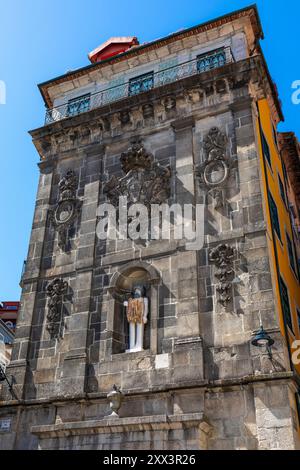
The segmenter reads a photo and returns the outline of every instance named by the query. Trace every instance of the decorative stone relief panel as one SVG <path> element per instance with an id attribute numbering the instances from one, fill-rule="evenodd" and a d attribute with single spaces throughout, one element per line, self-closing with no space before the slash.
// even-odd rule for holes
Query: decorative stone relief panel
<path id="1" fill-rule="evenodd" d="M 224 306 L 228 305 L 232 299 L 232 282 L 234 275 L 233 263 L 234 253 L 234 249 L 230 246 L 226 244 L 220 244 L 215 248 L 211 249 L 209 253 L 209 259 L 217 268 L 215 275 L 219 282 L 216 288 L 219 294 L 219 302 Z"/>
<path id="2" fill-rule="evenodd" d="M 48 307 L 47 320 L 47 324 L 46 328 L 52 338 L 58 338 L 62 336 L 62 332 L 64 325 L 63 300 L 63 296 L 67 291 L 68 283 L 62 279 L 56 277 L 47 287 Z"/>
<path id="3" fill-rule="evenodd" d="M 131 141 L 131 145 L 127 152 L 122 153 L 120 160 L 122 169 L 125 174 L 124 178 L 117 178 L 115 175 L 105 184 L 104 191 L 113 205 L 118 206 L 120 197 L 127 197 L 128 204 L 140 203 L 149 206 L 152 204 L 160 204 L 169 198 L 171 187 L 170 183 L 171 177 L 171 171 L 170 167 L 162 167 L 155 161 L 153 155 L 147 152 L 143 144 L 140 139 L 135 139 Z"/>
<path id="4" fill-rule="evenodd" d="M 72 225 L 79 214 L 82 203 L 77 197 L 76 194 L 78 186 L 78 177 L 72 170 L 68 170 L 63 178 L 59 181 L 59 199 L 55 208 L 49 211 L 50 220 L 58 232 L 58 245 L 63 251 L 67 251 L 68 247 L 68 242 L 69 230 Z"/>
<path id="5" fill-rule="evenodd" d="M 205 137 L 204 142 L 205 161 L 202 165 L 198 166 L 196 173 L 199 178 L 201 188 L 203 188 L 214 197 L 217 208 L 223 206 L 224 202 L 222 187 L 224 188 L 230 175 L 231 165 L 231 161 L 226 154 L 227 138 L 217 127 L 213 127 Z"/>

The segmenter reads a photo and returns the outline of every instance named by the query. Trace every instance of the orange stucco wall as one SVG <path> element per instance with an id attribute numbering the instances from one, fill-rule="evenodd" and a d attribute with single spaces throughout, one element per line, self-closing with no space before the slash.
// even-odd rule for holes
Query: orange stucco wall
<path id="1" fill-rule="evenodd" d="M 290 264 L 286 233 L 287 233 L 293 242 L 293 234 L 289 211 L 281 196 L 278 174 L 283 182 L 285 181 L 281 158 L 274 136 L 272 120 L 269 106 L 267 100 L 260 100 L 258 103 L 259 117 L 257 124 L 257 133 L 259 144 L 259 155 L 263 177 L 262 182 L 264 190 L 264 196 L 267 220 L 267 232 L 273 272 L 275 276 L 274 294 L 276 297 L 275 301 L 278 307 L 278 311 L 280 326 L 283 336 L 285 336 L 284 320 L 280 297 L 279 284 L 279 273 L 288 288 L 290 308 L 293 326 L 293 332 L 287 327 L 289 341 L 291 346 L 295 339 L 300 339 L 300 327 L 297 312 L 297 308 L 300 312 L 300 286 L 298 277 L 294 272 Z M 271 222 L 267 188 L 268 188 L 276 204 L 279 218 L 281 237 L 281 242 L 273 230 Z M 260 124 L 268 144 L 271 157 L 271 168 L 263 154 L 260 130 Z M 274 244 L 276 248 L 278 264 L 276 262 Z M 300 376 L 300 365 L 295 366 Z M 295 255 L 295 262 L 297 265 L 297 260 Z"/>

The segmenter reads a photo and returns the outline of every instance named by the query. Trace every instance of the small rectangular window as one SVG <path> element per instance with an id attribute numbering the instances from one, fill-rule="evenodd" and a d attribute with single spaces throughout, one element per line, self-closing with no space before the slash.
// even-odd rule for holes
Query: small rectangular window
<path id="1" fill-rule="evenodd" d="M 69 100 L 68 103 L 67 111 L 67 115 L 68 117 L 75 116 L 84 112 L 89 111 L 90 107 L 90 94 L 86 94 L 77 98 Z"/>
<path id="2" fill-rule="evenodd" d="M 269 198 L 270 212 L 271 220 L 273 228 L 278 236 L 281 241 L 281 237 L 280 224 L 278 214 L 278 210 L 274 200 L 270 192 L 268 193 Z"/>
<path id="3" fill-rule="evenodd" d="M 279 174 L 278 173 L 278 178 L 280 191 L 281 197 L 286 207 L 287 207 L 287 202 L 285 190 L 284 185 Z"/>
<path id="4" fill-rule="evenodd" d="M 151 72 L 146 74 L 133 78 L 129 81 L 129 88 L 128 92 L 129 96 L 132 96 L 149 90 L 153 88 L 154 86 L 154 74 L 155 73 Z"/>
<path id="5" fill-rule="evenodd" d="M 290 330 L 294 333 L 293 328 L 292 318 L 291 314 L 288 290 L 281 276 L 279 276 L 279 284 L 280 292 L 281 304 L 285 323 L 289 326 Z"/>
<path id="6" fill-rule="evenodd" d="M 278 150 L 278 144 L 277 131 L 274 125 L 275 124 L 272 124 L 273 136 L 275 144 Z"/>
<path id="7" fill-rule="evenodd" d="M 266 159 L 267 160 L 270 167 L 272 167 L 271 160 L 271 156 L 269 146 L 263 131 L 261 128 L 261 134 L 262 146 L 263 154 Z"/>
<path id="8" fill-rule="evenodd" d="M 294 253 L 293 244 L 291 239 L 287 233 L 286 234 L 287 243 L 289 258 L 290 264 L 295 274 L 297 274 L 296 270 L 296 266 Z"/>

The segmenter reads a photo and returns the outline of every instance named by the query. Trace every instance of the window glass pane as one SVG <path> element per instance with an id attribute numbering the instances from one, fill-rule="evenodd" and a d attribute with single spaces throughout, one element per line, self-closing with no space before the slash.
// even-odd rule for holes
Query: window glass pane
<path id="1" fill-rule="evenodd" d="M 271 194 L 269 192 L 269 196 L 270 214 L 273 227 L 279 238 L 281 240 L 280 224 L 279 221 L 278 212 L 277 207 L 273 198 Z"/>
<path id="2" fill-rule="evenodd" d="M 292 268 L 296 275 L 296 268 L 295 259 L 294 255 L 293 244 L 288 234 L 286 232 L 287 243 L 289 258 L 290 264 Z"/>
<path id="3" fill-rule="evenodd" d="M 286 205 L 286 198 L 284 186 L 282 181 L 279 175 L 278 174 L 278 178 L 280 190 L 281 197 L 285 205 Z"/>
<path id="4" fill-rule="evenodd" d="M 265 136 L 262 130 L 261 129 L 262 146 L 263 154 L 265 158 L 266 158 L 271 168 L 271 158 L 269 146 Z"/>
<path id="5" fill-rule="evenodd" d="M 290 307 L 288 292 L 287 288 L 283 280 L 280 275 L 279 279 L 281 303 L 285 322 L 289 327 L 292 332 L 293 332 L 293 327 L 291 314 Z"/>

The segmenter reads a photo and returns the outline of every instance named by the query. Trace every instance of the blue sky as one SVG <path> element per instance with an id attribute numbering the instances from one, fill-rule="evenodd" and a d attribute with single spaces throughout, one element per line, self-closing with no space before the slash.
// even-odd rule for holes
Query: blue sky
<path id="1" fill-rule="evenodd" d="M 62 74 L 68 70 L 88 65 L 87 53 L 112 36 L 136 35 L 142 43 L 164 36 L 182 28 L 186 28 L 249 5 L 254 2 L 241 0 L 157 0 L 133 2 L 118 0 L 103 1 L 99 0 L 0 0 L 0 80 L 5 81 L 7 92 L 7 103 L 0 108 L 0 300 L 18 300 L 20 295 L 19 282 L 23 261 L 26 257 L 32 221 L 38 178 L 38 155 L 26 131 L 42 126 L 44 117 L 44 105 L 36 84 Z M 286 121 L 280 125 L 280 130 L 294 130 L 300 138 L 300 107 L 291 103 L 291 85 L 294 80 L 300 80 L 299 41 L 299 13 L 297 0 L 286 0 L 282 2 L 275 0 L 257 0 L 257 5 L 259 9 L 265 36 L 262 46 L 266 56 L 272 76 L 278 86 Z"/>

